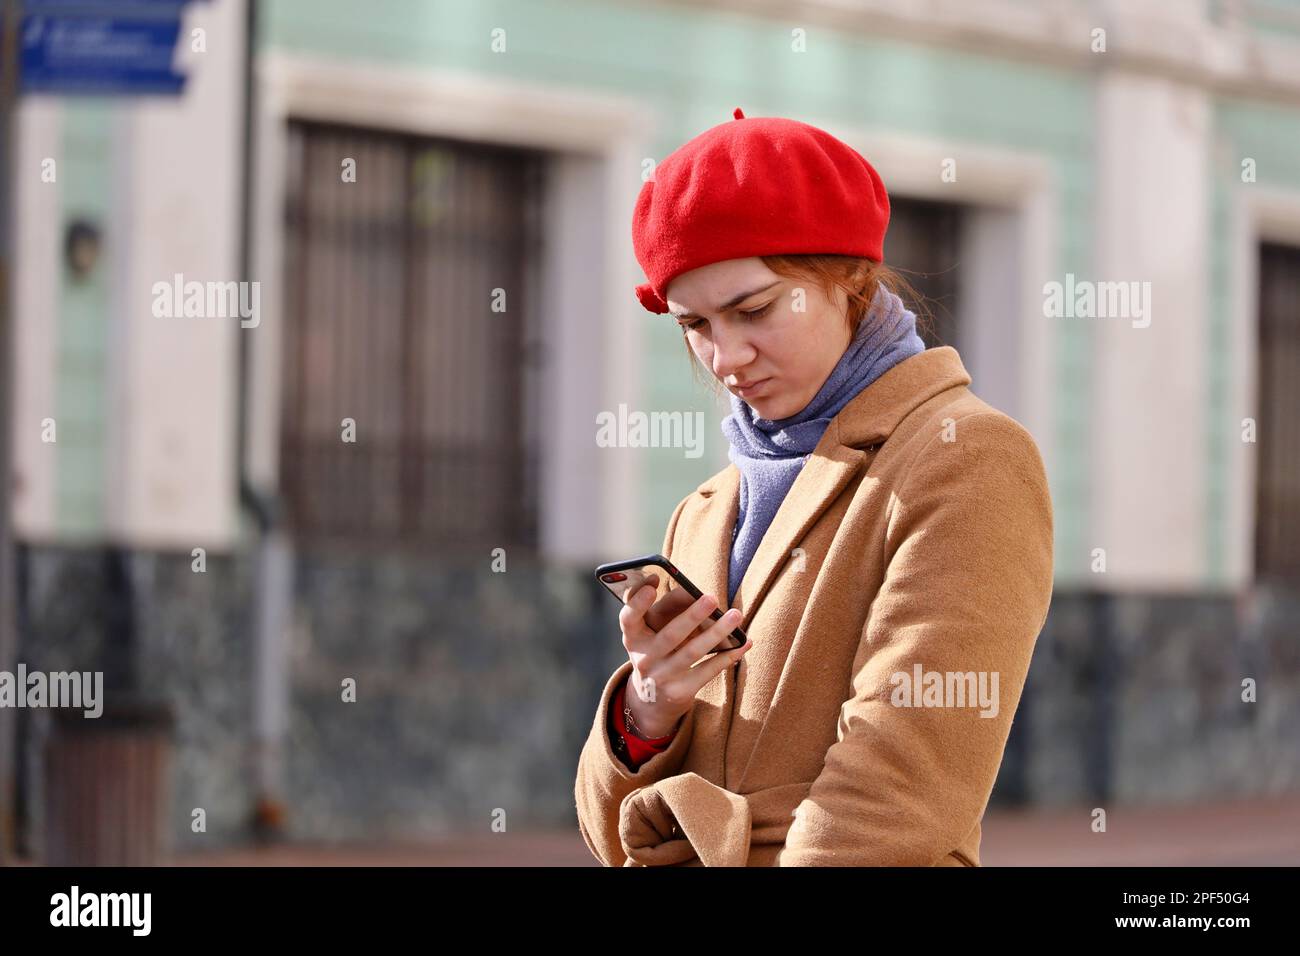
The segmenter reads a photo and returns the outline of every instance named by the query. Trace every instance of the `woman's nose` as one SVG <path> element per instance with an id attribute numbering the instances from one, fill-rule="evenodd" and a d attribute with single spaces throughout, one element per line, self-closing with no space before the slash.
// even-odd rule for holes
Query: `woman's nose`
<path id="1" fill-rule="evenodd" d="M 720 379 L 724 379 L 750 364 L 756 353 L 742 332 L 729 330 L 714 333 L 712 345 L 713 349 L 712 361 L 714 374 Z"/>

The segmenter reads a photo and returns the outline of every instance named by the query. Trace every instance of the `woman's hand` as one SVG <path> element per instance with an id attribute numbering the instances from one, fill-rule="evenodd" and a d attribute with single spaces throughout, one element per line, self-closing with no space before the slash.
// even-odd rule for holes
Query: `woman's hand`
<path id="1" fill-rule="evenodd" d="M 658 577 L 650 573 L 647 584 L 625 596 L 625 605 L 618 615 L 624 643 L 633 666 L 628 694 L 624 698 L 641 736 L 658 737 L 672 733 L 680 720 L 689 710 L 699 689 L 742 657 L 752 645 L 752 640 L 740 647 L 721 651 L 695 667 L 694 663 L 724 642 L 726 635 L 738 625 L 741 616 L 738 610 L 729 609 L 718 622 L 708 618 L 718 602 L 711 594 L 694 601 L 683 588 L 671 588 L 662 599 L 655 601 Z"/>

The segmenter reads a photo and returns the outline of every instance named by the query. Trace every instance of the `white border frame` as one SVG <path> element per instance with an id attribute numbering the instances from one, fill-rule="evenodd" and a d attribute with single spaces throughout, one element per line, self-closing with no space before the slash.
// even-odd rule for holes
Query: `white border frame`
<path id="1" fill-rule="evenodd" d="M 1259 245 L 1264 242 L 1277 242 L 1300 246 L 1300 191 L 1271 188 L 1243 183 L 1232 185 L 1229 195 L 1232 236 L 1229 252 L 1234 287 L 1230 303 L 1229 333 L 1241 346 L 1233 350 L 1231 405 L 1258 420 L 1257 396 L 1259 369 L 1257 349 L 1259 330 Z M 1255 486 L 1258 464 L 1256 444 L 1244 444 L 1245 454 L 1231 456 L 1225 498 L 1229 511 L 1226 538 L 1225 574 L 1229 585 L 1235 592 L 1255 586 Z"/>
<path id="2" fill-rule="evenodd" d="M 12 407 L 1 412 L 10 416 L 12 489 L 10 500 L 12 526 L 15 536 L 24 542 L 45 543 L 64 540 L 57 516 L 58 444 L 41 441 L 41 420 L 58 418 L 58 321 L 63 263 L 63 197 L 57 184 L 31 184 L 38 178 L 43 160 L 53 159 L 58 172 L 64 163 L 63 134 L 65 115 L 63 100 L 35 96 L 20 102 L 15 112 L 13 130 L 15 136 L 12 195 L 14 199 L 11 289 Z"/>

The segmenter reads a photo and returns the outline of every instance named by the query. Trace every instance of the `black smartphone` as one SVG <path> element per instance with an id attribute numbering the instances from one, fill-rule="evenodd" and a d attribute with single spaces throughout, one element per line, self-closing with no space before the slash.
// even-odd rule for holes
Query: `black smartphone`
<path id="1" fill-rule="evenodd" d="M 703 594 L 685 575 L 662 555 L 654 554 L 632 559 L 599 565 L 595 570 L 596 579 L 622 604 L 626 603 L 624 595 L 630 590 L 634 591 L 648 583 L 647 576 L 656 571 L 662 577 L 665 573 L 696 600 Z M 726 645 L 717 647 L 708 653 L 741 647 L 748 641 L 745 632 L 738 626 L 725 637 Z M 721 618 L 726 609 L 717 606 L 710 615 L 716 621 Z"/>

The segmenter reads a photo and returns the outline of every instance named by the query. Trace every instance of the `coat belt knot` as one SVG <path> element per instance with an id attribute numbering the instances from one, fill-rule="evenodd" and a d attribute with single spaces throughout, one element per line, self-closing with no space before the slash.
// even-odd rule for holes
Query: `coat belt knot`
<path id="1" fill-rule="evenodd" d="M 746 867 L 752 844 L 782 844 L 793 821 L 793 812 L 810 790 L 811 782 L 774 786 L 744 796 L 724 789 L 693 772 L 685 772 L 629 792 L 620 805 L 619 836 L 628 866 L 657 866 L 690 865 Z"/>

